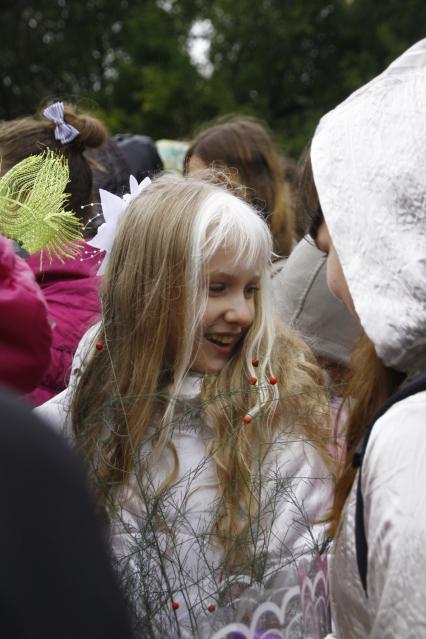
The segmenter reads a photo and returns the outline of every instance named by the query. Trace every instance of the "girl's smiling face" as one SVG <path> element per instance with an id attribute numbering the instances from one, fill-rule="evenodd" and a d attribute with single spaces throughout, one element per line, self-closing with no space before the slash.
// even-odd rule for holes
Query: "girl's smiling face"
<path id="1" fill-rule="evenodd" d="M 254 321 L 255 313 L 255 291 L 259 288 L 260 274 L 259 269 L 255 266 L 242 265 L 235 262 L 235 256 L 232 252 L 219 249 L 213 256 L 208 265 L 208 277 L 209 287 L 207 307 L 197 336 L 192 370 L 202 373 L 217 373 L 221 371 Z"/>

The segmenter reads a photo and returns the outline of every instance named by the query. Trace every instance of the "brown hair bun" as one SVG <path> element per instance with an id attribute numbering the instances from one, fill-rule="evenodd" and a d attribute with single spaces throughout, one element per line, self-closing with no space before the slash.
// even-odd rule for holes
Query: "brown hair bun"
<path id="1" fill-rule="evenodd" d="M 68 103 L 64 103 L 64 118 L 65 122 L 73 126 L 78 130 L 80 135 L 75 138 L 70 144 L 71 146 L 75 141 L 82 148 L 96 148 L 105 142 L 107 138 L 107 130 L 104 124 L 98 119 L 86 113 L 79 113 L 75 107 Z"/>
<path id="2" fill-rule="evenodd" d="M 63 155 L 68 162 L 70 178 L 66 191 L 70 196 L 65 208 L 73 212 L 85 222 L 89 211 L 93 214 L 93 209 L 86 207 L 95 200 L 92 191 L 92 171 L 90 162 L 84 153 L 85 148 L 97 148 L 108 138 L 107 130 L 104 124 L 94 116 L 81 112 L 72 104 L 64 103 L 64 121 L 74 127 L 80 132 L 71 142 L 63 144 L 55 138 L 55 123 L 43 116 L 44 105 L 35 116 L 24 117 L 0 123 L 0 139 L 1 173 L 5 172 L 30 155 L 35 155 L 47 149 Z"/>

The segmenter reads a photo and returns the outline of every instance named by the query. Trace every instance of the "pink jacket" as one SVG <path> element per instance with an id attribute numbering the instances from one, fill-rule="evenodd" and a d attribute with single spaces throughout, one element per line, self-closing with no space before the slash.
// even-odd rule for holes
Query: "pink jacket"
<path id="1" fill-rule="evenodd" d="M 100 259 L 98 251 L 85 244 L 79 257 L 75 259 L 65 259 L 63 263 L 55 258 L 51 263 L 45 258 L 41 272 L 39 263 L 40 259 L 39 253 L 31 256 L 27 259 L 46 298 L 53 337 L 50 365 L 40 384 L 29 396 L 30 402 L 35 406 L 40 405 L 64 389 L 68 382 L 73 355 L 80 340 L 87 328 L 98 320 L 100 311 L 99 290 L 100 278 L 96 275 Z"/>
<path id="2" fill-rule="evenodd" d="M 51 341 L 51 331 L 47 315 L 47 306 L 42 293 L 35 281 L 34 275 L 24 260 L 17 256 L 10 241 L 0 236 L 0 383 L 21 393 L 28 393 L 38 384 L 49 364 Z"/>

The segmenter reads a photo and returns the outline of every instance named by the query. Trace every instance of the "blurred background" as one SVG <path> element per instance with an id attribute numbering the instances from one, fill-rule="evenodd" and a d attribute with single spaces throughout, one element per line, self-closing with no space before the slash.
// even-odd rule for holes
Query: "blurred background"
<path id="1" fill-rule="evenodd" d="M 282 152 L 297 159 L 310 138 L 320 117 L 360 85 L 379 72 L 408 46 L 426 35 L 426 3 L 422 0 L 338 0 L 327 2 L 316 0 L 142 0 L 132 2 L 125 0 L 2 0 L 0 30 L 0 120 L 34 113 L 46 98 L 67 98 L 104 119 L 111 131 L 149 135 L 153 138 L 188 139 L 201 127 L 223 113 L 240 113 L 257 116 L 268 123 Z"/>

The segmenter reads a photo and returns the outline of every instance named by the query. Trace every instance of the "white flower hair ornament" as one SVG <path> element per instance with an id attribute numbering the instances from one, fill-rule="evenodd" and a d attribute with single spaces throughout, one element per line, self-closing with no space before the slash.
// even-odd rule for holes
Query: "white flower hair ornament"
<path id="1" fill-rule="evenodd" d="M 132 174 L 129 181 L 130 193 L 124 195 L 122 198 L 103 189 L 99 189 L 102 211 L 105 222 L 97 228 L 97 234 L 86 243 L 105 252 L 105 256 L 96 274 L 101 275 L 105 273 L 106 267 L 115 237 L 118 223 L 124 211 L 132 200 L 144 189 L 151 184 L 151 180 L 147 177 L 139 184 Z"/>

